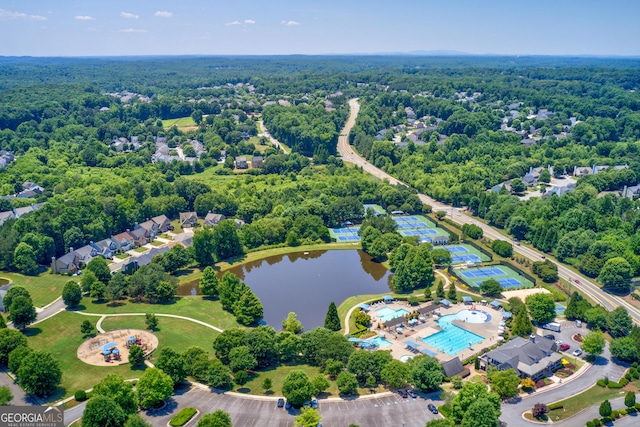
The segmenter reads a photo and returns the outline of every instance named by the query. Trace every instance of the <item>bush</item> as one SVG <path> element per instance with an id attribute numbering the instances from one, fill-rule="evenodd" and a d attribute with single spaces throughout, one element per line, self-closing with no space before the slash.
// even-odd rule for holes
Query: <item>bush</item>
<path id="1" fill-rule="evenodd" d="M 554 410 L 561 409 L 563 408 L 563 404 L 559 402 L 551 404 L 550 404 L 547 406 L 549 411 Z"/>
<path id="2" fill-rule="evenodd" d="M 623 378 L 619 381 L 621 382 L 616 382 L 610 381 L 608 385 L 608 388 L 613 389 L 618 389 L 624 387 L 629 382 L 625 379 Z"/>
<path id="3" fill-rule="evenodd" d="M 633 362 L 631 366 L 635 369 L 638 368 L 638 362 Z"/>
<path id="4" fill-rule="evenodd" d="M 536 382 L 536 388 L 540 388 L 545 386 L 546 384 L 544 380 L 545 379 L 541 379 Z"/>
<path id="5" fill-rule="evenodd" d="M 595 425 L 593 421 L 587 421 L 586 426 L 587 427 L 595 427 Z"/>
<path id="6" fill-rule="evenodd" d="M 601 379 L 597 381 L 597 385 L 601 387 L 607 387 L 607 383 L 602 379 Z"/>
<path id="7" fill-rule="evenodd" d="M 187 407 L 184 408 L 177 414 L 171 419 L 169 424 L 174 427 L 180 427 L 185 425 L 197 412 L 196 408 Z"/>
<path id="8" fill-rule="evenodd" d="M 619 382 L 619 383 L 621 386 L 622 387 L 626 386 L 630 381 L 629 380 L 625 378 L 621 378 Z"/>
<path id="9" fill-rule="evenodd" d="M 636 411 L 638 410 L 634 407 L 629 407 L 631 408 L 626 408 L 627 413 L 630 414 L 638 412 Z"/>
<path id="10" fill-rule="evenodd" d="M 81 402 L 87 399 L 87 396 L 85 391 L 83 390 L 79 390 L 75 392 L 74 397 L 76 401 Z"/>
<path id="11" fill-rule="evenodd" d="M 635 371 L 632 375 L 634 379 L 639 379 L 640 377 L 640 373 L 639 371 Z"/>
<path id="12" fill-rule="evenodd" d="M 634 405 L 634 406 L 636 410 L 640 411 L 640 402 L 639 402 Z"/>
<path id="13" fill-rule="evenodd" d="M 617 419 L 619 416 L 619 411 L 617 410 L 612 410 L 612 412 L 610 418 L 613 419 Z"/>
<path id="14" fill-rule="evenodd" d="M 599 419 L 594 419 L 593 421 L 595 426 L 599 427 L 600 426 L 602 425 L 602 421 Z"/>
<path id="15" fill-rule="evenodd" d="M 632 377 L 633 378 L 631 373 L 626 373 L 624 377 L 626 379 L 629 381 L 631 381 Z"/>

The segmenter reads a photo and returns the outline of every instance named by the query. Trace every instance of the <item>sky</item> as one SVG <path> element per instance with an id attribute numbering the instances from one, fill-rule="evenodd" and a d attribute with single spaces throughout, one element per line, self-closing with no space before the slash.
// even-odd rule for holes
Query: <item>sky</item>
<path id="1" fill-rule="evenodd" d="M 0 0 L 0 56 L 111 56 L 134 55 L 231 55 L 392 53 L 420 51 L 455 51 L 476 54 L 536 55 L 597 55 L 640 56 L 640 0 L 340 0 L 4 0 Z"/>

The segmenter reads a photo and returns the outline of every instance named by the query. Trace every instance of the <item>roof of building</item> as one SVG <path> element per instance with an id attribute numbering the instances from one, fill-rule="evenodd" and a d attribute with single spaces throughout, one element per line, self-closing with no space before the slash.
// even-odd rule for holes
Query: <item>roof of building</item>
<path id="1" fill-rule="evenodd" d="M 112 237 L 115 240 L 120 243 L 121 243 L 125 240 L 131 240 L 132 238 L 132 236 L 127 232 L 122 232 L 124 233 L 120 233 Z"/>
<path id="2" fill-rule="evenodd" d="M 465 369 L 460 360 L 457 356 L 445 362 L 441 362 L 442 368 L 444 372 L 446 377 L 452 377 L 461 373 L 465 371 Z"/>
<path id="3" fill-rule="evenodd" d="M 159 225 L 160 225 L 164 222 L 169 222 L 169 220 L 167 216 L 165 215 L 158 215 L 160 216 L 153 217 L 152 220 L 154 222 Z"/>
<path id="4" fill-rule="evenodd" d="M 556 352 L 557 346 L 554 340 L 536 335 L 532 335 L 529 340 L 519 337 L 509 341 L 497 348 L 487 353 L 486 356 L 500 364 L 506 364 L 524 373 L 529 376 L 533 376 L 545 369 L 551 364 L 555 363 L 562 359 L 562 355 Z"/>

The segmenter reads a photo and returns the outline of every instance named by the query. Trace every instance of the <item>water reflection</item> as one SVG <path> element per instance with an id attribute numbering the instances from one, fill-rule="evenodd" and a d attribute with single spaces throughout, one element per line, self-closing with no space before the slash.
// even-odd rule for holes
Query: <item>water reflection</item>
<path id="1" fill-rule="evenodd" d="M 390 273 L 383 265 L 372 261 L 370 256 L 360 250 L 337 250 L 335 251 L 311 251 L 307 253 L 301 252 L 274 256 L 244 264 L 230 270 L 250 286 L 264 305 L 264 321 L 279 330 L 282 322 L 290 311 L 296 312 L 306 330 L 323 325 L 327 309 L 332 300 L 339 304 L 352 295 L 383 293 L 389 290 Z M 182 295 L 192 294 L 194 286 L 189 284 L 178 291 Z"/>

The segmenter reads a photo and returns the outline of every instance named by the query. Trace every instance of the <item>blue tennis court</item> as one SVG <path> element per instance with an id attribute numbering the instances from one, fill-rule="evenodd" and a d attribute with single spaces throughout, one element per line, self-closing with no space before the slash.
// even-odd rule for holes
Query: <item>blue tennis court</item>
<path id="1" fill-rule="evenodd" d="M 353 228 L 340 228 L 332 229 L 332 231 L 336 234 L 357 234 L 359 229 L 360 228 L 356 228 L 352 227 Z"/>
<path id="2" fill-rule="evenodd" d="M 482 262 L 481 260 L 477 255 L 473 254 L 462 254 L 458 255 L 452 255 L 452 262 L 454 263 L 469 262 L 478 263 Z"/>
<path id="3" fill-rule="evenodd" d="M 468 278 L 476 278 L 490 276 L 500 276 L 508 274 L 502 270 L 503 269 L 492 267 L 485 268 L 472 270 L 461 271 L 462 275 Z"/>
<path id="4" fill-rule="evenodd" d="M 398 217 L 393 217 L 392 219 L 397 222 L 415 222 L 420 220 L 417 217 L 413 216 L 400 216 Z"/>
<path id="5" fill-rule="evenodd" d="M 341 235 L 336 238 L 340 241 L 358 241 L 362 238 L 360 236 L 356 235 Z"/>
<path id="6" fill-rule="evenodd" d="M 404 222 L 402 223 L 398 223 L 397 225 L 399 229 L 422 228 L 426 228 L 427 226 L 428 225 L 422 222 Z"/>
<path id="7" fill-rule="evenodd" d="M 523 284 L 518 280 L 514 278 L 499 278 L 501 279 L 496 279 L 504 289 L 505 288 L 523 287 Z"/>
<path id="8" fill-rule="evenodd" d="M 400 230 L 400 233 L 405 236 L 413 236 L 432 235 L 437 234 L 437 231 L 433 229 L 424 229 L 422 230 Z"/>
<path id="9" fill-rule="evenodd" d="M 448 245 L 444 247 L 443 248 L 447 250 L 451 253 L 465 253 L 470 252 L 465 247 L 457 245 Z"/>

